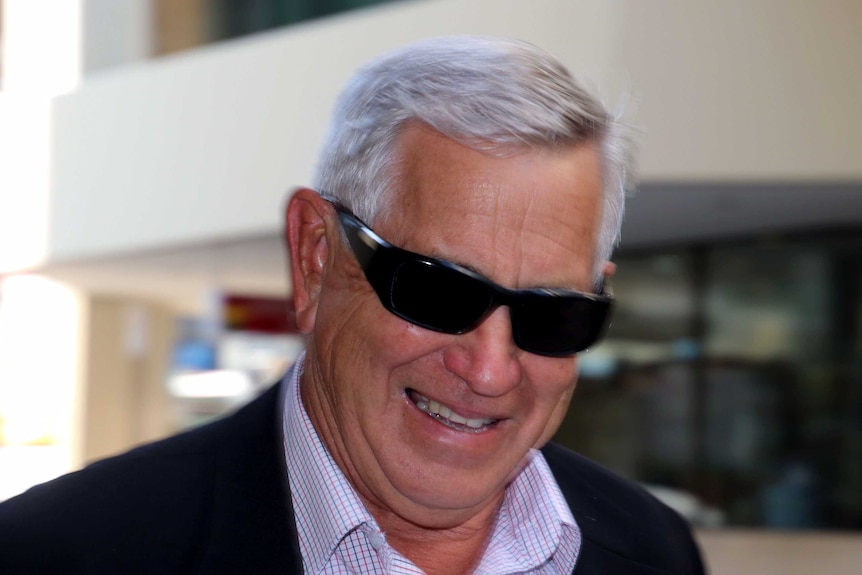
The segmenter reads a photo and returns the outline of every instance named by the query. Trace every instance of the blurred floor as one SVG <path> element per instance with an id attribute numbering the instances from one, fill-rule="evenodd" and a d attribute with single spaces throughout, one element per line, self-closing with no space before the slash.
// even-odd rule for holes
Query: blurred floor
<path id="1" fill-rule="evenodd" d="M 831 575 L 859 575 L 862 571 L 862 535 L 824 532 L 799 533 L 727 529 L 723 530 L 699 530 L 696 536 L 708 563 L 710 575 L 811 575 L 821 573 Z"/>

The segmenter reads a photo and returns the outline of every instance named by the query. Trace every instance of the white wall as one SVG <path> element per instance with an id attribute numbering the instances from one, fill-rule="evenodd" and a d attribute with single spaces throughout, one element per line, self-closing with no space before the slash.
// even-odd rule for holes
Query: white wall
<path id="1" fill-rule="evenodd" d="M 48 180 L 51 169 L 49 157 L 51 126 L 50 118 L 51 98 L 75 87 L 80 77 L 79 44 L 80 4 L 75 0 L 43 0 L 39 2 L 24 0 L 6 0 L 0 3 L 2 14 L 2 53 L 0 57 L 2 88 L 0 95 L 0 274 L 12 270 L 29 268 L 41 263 L 47 252 L 49 185 Z"/>
<path id="2" fill-rule="evenodd" d="M 862 93 L 862 3 L 854 0 L 724 0 L 720 2 L 692 2 L 683 0 L 625 3 L 623 60 L 640 101 L 638 120 L 646 129 L 642 156 L 643 176 L 651 179 L 766 181 L 770 180 L 861 181 L 862 172 L 862 114 L 858 110 Z"/>
<path id="3" fill-rule="evenodd" d="M 327 117 L 338 89 L 357 66 L 381 51 L 419 37 L 453 33 L 480 33 L 523 37 L 544 45 L 600 85 L 620 43 L 614 32 L 618 3 L 599 0 L 580 2 L 542 0 L 526 3 L 515 0 L 428 0 L 380 7 L 217 45 L 205 49 L 103 73 L 73 93 L 55 102 L 49 260 L 55 261 L 123 251 L 238 237 L 278 230 L 285 191 L 295 184 L 307 184 Z"/>
<path id="4" fill-rule="evenodd" d="M 645 126 L 642 173 L 648 180 L 731 180 L 862 179 L 862 114 L 853 114 L 854 103 L 862 100 L 862 82 L 856 61 L 862 58 L 862 17 L 859 5 L 845 0 L 764 0 L 701 4 L 667 0 L 646 3 L 600 0 L 428 0 L 384 5 L 104 73 L 55 103 L 49 260 L 60 261 L 106 254 L 277 233 L 285 190 L 308 182 L 323 128 L 337 90 L 357 65 L 383 50 L 419 37 L 453 33 L 476 33 L 523 37 L 549 49 L 614 103 L 621 87 L 631 87 L 637 123 Z"/>
<path id="5" fill-rule="evenodd" d="M 75 462 L 75 435 L 79 425 L 76 401 L 79 394 L 83 325 L 86 319 L 82 313 L 83 294 L 66 285 L 38 276 L 21 275 L 12 277 L 0 277 L 0 501 L 12 496 L 37 483 L 51 479 L 71 469 Z"/>

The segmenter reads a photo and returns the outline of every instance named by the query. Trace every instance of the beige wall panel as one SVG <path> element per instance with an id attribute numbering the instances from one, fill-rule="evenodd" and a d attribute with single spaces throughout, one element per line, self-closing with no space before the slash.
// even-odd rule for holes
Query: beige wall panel
<path id="1" fill-rule="evenodd" d="M 169 366 L 173 324 L 172 316 L 161 308 L 144 303 L 104 297 L 92 297 L 88 303 L 86 327 L 87 343 L 83 367 L 81 393 L 82 399 L 80 461 L 85 462 L 117 453 L 137 444 L 164 436 L 171 432 L 169 407 L 165 385 Z"/>

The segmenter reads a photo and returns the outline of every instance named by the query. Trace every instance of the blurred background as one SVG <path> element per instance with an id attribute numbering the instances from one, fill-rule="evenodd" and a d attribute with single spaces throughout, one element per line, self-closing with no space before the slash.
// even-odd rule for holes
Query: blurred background
<path id="1" fill-rule="evenodd" d="M 640 128 L 640 185 L 629 201 L 613 285 L 619 304 L 606 341 L 583 357 L 579 389 L 557 439 L 646 486 L 693 522 L 714 573 L 857 573 L 862 562 L 862 264 L 862 5 L 854 0 L 728 0 L 724 2 L 589 0 L 0 0 L 0 500 L 94 460 L 216 417 L 246 401 L 271 384 L 304 346 L 294 328 L 280 233 L 282 209 L 293 185 L 307 184 L 335 95 L 356 66 L 385 50 L 425 36 L 465 33 L 515 37 L 534 42 L 558 56 L 613 109 Z"/>

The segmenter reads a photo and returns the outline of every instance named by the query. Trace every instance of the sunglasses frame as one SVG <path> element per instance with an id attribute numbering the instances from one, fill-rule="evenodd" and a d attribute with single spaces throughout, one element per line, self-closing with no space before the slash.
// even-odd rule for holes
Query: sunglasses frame
<path id="1" fill-rule="evenodd" d="M 499 285 L 470 269 L 451 262 L 413 252 L 393 245 L 382 238 L 349 210 L 338 203 L 330 201 L 335 208 L 341 224 L 356 259 L 384 308 L 406 321 L 429 330 L 456 335 L 467 333 L 477 327 L 499 306 L 508 306 L 511 312 L 512 332 L 516 345 L 523 350 L 540 355 L 554 357 L 568 357 L 586 349 L 600 339 L 606 329 L 614 298 L 600 286 L 597 295 L 572 289 L 552 288 L 510 289 Z M 475 321 L 461 329 L 446 329 L 418 320 L 396 308 L 392 298 L 394 281 L 400 267 L 407 262 L 443 268 L 469 278 L 487 288 L 491 296 L 488 307 Z M 555 297 L 575 298 L 578 302 L 589 302 L 593 312 L 602 316 L 586 338 L 589 342 L 587 346 L 556 351 L 538 349 L 523 340 L 516 319 L 517 310 L 526 302 Z"/>

